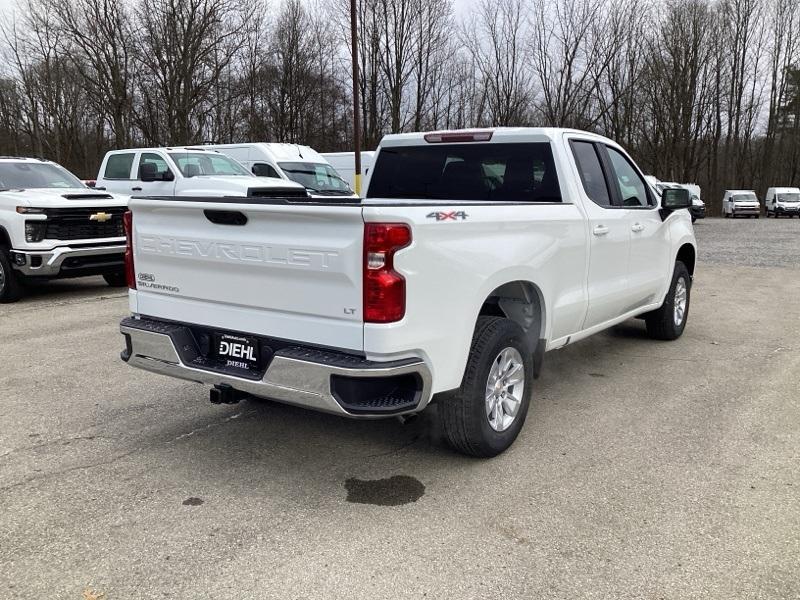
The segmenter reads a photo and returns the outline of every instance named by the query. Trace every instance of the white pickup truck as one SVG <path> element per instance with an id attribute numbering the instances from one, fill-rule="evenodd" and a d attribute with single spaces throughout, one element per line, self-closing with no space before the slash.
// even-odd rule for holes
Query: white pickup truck
<path id="1" fill-rule="evenodd" d="M 563 347 L 632 317 L 643 317 L 650 336 L 664 341 L 679 338 L 686 324 L 697 249 L 689 214 L 690 198 L 686 189 L 666 189 L 659 200 L 629 156 L 613 141 L 584 131 L 522 128 L 389 135 L 382 140 L 363 201 L 327 202 L 286 198 L 132 200 L 127 218 L 129 229 L 128 270 L 131 316 L 120 323 L 127 345 L 121 356 L 131 366 L 211 385 L 211 401 L 234 402 L 246 395 L 267 398 L 350 417 L 370 418 L 417 413 L 435 401 L 446 438 L 459 452 L 490 457 L 508 448 L 521 430 L 545 352 Z"/>
<path id="2" fill-rule="evenodd" d="M 27 281 L 101 274 L 111 286 L 125 286 L 124 263 L 125 241 L 123 227 L 123 215 L 127 209 L 127 197 L 94 191 L 84 186 L 73 174 L 54 162 L 35 158 L 0 157 L 0 303 L 14 302 L 21 297 Z"/>
<path id="3" fill-rule="evenodd" d="M 108 152 L 101 165 L 95 184 L 96 189 L 134 195 L 164 196 L 258 196 L 262 194 L 273 195 L 277 189 L 285 196 L 308 196 L 303 186 L 292 181 L 270 177 L 258 177 L 235 160 L 218 151 L 202 147 L 167 147 L 118 150 Z"/>

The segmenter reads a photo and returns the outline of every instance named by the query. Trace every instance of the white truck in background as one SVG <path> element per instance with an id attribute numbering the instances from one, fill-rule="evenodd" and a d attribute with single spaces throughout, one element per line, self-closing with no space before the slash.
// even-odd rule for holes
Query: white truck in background
<path id="1" fill-rule="evenodd" d="M 124 261 L 125 241 L 123 227 L 123 215 L 127 209 L 128 197 L 89 189 L 76 177 L 58 164 L 42 159 L 15 157 L 0 157 L 0 303 L 14 302 L 22 297 L 25 282 L 50 279 L 94 275 L 102 275 L 110 286 L 125 286 Z"/>
<path id="2" fill-rule="evenodd" d="M 686 189 L 665 189 L 659 199 L 625 150 L 607 138 L 577 130 L 526 128 L 499 129 L 401 134 L 382 139 L 363 201 L 329 202 L 288 197 L 131 199 L 128 226 L 127 270 L 132 315 L 120 324 L 126 342 L 122 357 L 130 366 L 209 385 L 213 402 L 235 402 L 249 394 L 348 417 L 373 418 L 417 413 L 435 402 L 446 438 L 458 451 L 477 456 L 493 456 L 510 447 L 522 428 L 545 352 L 563 347 L 633 317 L 643 318 L 651 338 L 676 340 L 686 327 L 697 248 L 688 211 L 690 196 Z"/>
<path id="3" fill-rule="evenodd" d="M 236 160 L 259 176 L 278 178 L 299 183 L 305 187 L 312 198 L 328 199 L 335 198 L 358 198 L 352 188 L 336 169 L 323 156 L 310 147 L 296 144 L 259 142 L 255 143 L 223 144 L 204 144 L 204 148 L 219 151 Z"/>
<path id="4" fill-rule="evenodd" d="M 355 171 L 355 152 L 337 152 L 333 153 L 323 153 L 322 155 L 348 183 L 351 189 L 356 190 Z M 361 151 L 361 166 L 362 184 L 365 183 L 373 164 L 375 153 L 374 151 Z M 362 191 L 366 190 L 365 185 L 362 185 Z"/>
<path id="5" fill-rule="evenodd" d="M 231 197 L 251 197 L 265 194 L 271 196 L 276 190 L 287 196 L 308 197 L 304 187 L 292 181 L 267 177 L 257 177 L 241 164 L 220 152 L 203 147 L 165 147 L 116 150 L 108 152 L 103 159 L 94 189 L 134 195 L 199 197 L 204 196 Z"/>

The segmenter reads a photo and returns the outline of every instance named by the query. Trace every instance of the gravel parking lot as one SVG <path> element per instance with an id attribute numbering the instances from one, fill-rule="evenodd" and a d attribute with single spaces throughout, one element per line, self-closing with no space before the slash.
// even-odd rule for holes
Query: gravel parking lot
<path id="1" fill-rule="evenodd" d="M 701 251 L 687 332 L 675 343 L 646 340 L 642 324 L 636 320 L 547 356 L 525 429 L 509 452 L 493 460 L 473 460 L 450 452 L 435 435 L 435 410 L 410 423 L 350 421 L 275 404 L 251 402 L 222 407 L 209 404 L 204 387 L 130 369 L 117 358 L 123 344 L 116 325 L 128 310 L 125 295 L 95 279 L 51 283 L 16 305 L 0 305 L 0 390 L 0 597 L 84 599 L 84 593 L 104 594 L 103 599 L 336 598 L 720 598 L 800 598 L 800 449 L 798 390 L 800 374 L 800 220 L 755 220 L 707 219 L 696 224 Z"/>

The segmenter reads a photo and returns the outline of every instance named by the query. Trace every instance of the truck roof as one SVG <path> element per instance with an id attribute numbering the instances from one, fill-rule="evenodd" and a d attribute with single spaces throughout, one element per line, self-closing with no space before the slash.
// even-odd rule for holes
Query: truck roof
<path id="1" fill-rule="evenodd" d="M 106 154 L 112 154 L 126 152 L 145 152 L 162 151 L 175 152 L 173 151 L 182 152 L 199 152 L 220 153 L 218 150 L 210 148 L 206 148 L 201 145 L 199 146 L 177 146 L 155 147 L 132 148 L 111 150 Z"/>
<path id="2" fill-rule="evenodd" d="M 417 145 L 422 142 L 431 143 L 454 143 L 470 141 L 495 143 L 510 142 L 522 142 L 527 141 L 534 142 L 553 141 L 566 133 L 576 133 L 609 143 L 616 146 L 614 141 L 601 135 L 586 131 L 566 128 L 536 127 L 496 127 L 492 128 L 479 128 L 464 130 L 445 130 L 422 132 L 391 134 L 384 136 L 380 143 L 381 146 L 392 146 Z M 465 139 L 472 134 L 478 139 Z M 484 136 L 488 139 L 480 139 Z"/>
<path id="3" fill-rule="evenodd" d="M 781 193 L 796 193 L 800 192 L 800 188 L 796 187 L 772 187 L 768 189 L 768 192 Z"/>

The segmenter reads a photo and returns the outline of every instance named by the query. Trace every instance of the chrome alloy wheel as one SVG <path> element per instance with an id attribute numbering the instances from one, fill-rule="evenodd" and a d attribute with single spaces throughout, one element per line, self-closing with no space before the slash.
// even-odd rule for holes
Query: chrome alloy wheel
<path id="1" fill-rule="evenodd" d="M 524 397 L 525 385 L 525 376 L 523 360 L 518 350 L 512 347 L 507 347 L 501 351 L 493 361 L 486 384 L 485 403 L 486 414 L 490 425 L 495 431 L 502 432 L 509 428 L 515 420 Z"/>
<path id="2" fill-rule="evenodd" d="M 676 282 L 674 298 L 674 323 L 676 327 L 680 327 L 684 320 L 687 306 L 687 287 L 685 277 L 680 277 Z"/>

